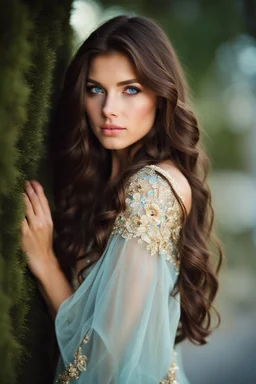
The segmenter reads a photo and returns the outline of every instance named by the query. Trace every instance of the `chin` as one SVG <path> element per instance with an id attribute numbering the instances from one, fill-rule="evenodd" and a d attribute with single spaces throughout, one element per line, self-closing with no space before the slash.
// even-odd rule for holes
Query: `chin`
<path id="1" fill-rule="evenodd" d="M 125 145 L 120 143 L 116 143 L 110 140 L 100 140 L 101 145 L 106 149 L 113 150 L 121 150 L 126 148 L 130 145 Z"/>
<path id="2" fill-rule="evenodd" d="M 127 146 L 116 145 L 112 144 L 101 143 L 102 145 L 105 149 L 114 150 L 121 150 L 127 148 Z"/>

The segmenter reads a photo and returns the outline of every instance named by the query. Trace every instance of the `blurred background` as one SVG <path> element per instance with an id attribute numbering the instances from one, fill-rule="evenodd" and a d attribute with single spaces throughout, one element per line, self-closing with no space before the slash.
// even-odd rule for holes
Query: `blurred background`
<path id="1" fill-rule="evenodd" d="M 47 148 L 47 138 L 53 109 L 60 91 L 64 72 L 72 55 L 87 36 L 103 21 L 120 14 L 147 16 L 154 19 L 166 32 L 175 49 L 186 74 L 191 90 L 193 105 L 201 126 L 202 139 L 212 163 L 209 180 L 213 195 L 216 231 L 223 245 L 225 257 L 220 276 L 220 288 L 216 304 L 222 320 L 220 327 L 210 336 L 208 345 L 195 346 L 187 342 L 182 344 L 185 370 L 191 384 L 256 384 L 256 106 L 256 0 L 118 0 L 89 1 L 85 0 L 0 0 L 0 39 L 1 48 L 0 83 L 0 222 L 1 226 L 0 239 L 0 383 L 39 384 L 50 383 L 55 367 L 56 356 L 51 345 L 54 345 L 54 328 L 46 307 L 26 266 L 19 249 L 19 227 L 24 211 L 21 200 L 25 179 L 36 179 L 44 185 L 47 197 L 51 191 L 49 179 L 51 168 L 48 163 Z"/>
<path id="2" fill-rule="evenodd" d="M 215 304 L 222 317 L 221 326 L 210 336 L 207 346 L 195 346 L 189 343 L 183 343 L 184 367 L 191 384 L 256 384 L 256 39 L 256 1 L 219 1 L 188 0 L 114 1 L 104 0 L 100 2 L 75 0 L 70 20 L 75 32 L 74 50 L 100 22 L 123 13 L 133 15 L 137 14 L 154 18 L 166 32 L 176 51 L 185 71 L 191 90 L 193 103 L 201 125 L 203 141 L 212 162 L 212 169 L 209 180 L 212 191 L 216 217 L 216 231 L 224 247 L 225 257 L 220 278 L 220 290 Z"/>

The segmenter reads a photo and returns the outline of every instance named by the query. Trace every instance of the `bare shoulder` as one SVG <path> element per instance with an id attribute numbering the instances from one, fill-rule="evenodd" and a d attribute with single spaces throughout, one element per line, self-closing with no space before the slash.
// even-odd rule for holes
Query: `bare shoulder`
<path id="1" fill-rule="evenodd" d="M 186 209 L 188 213 L 190 212 L 192 203 L 192 192 L 191 187 L 187 179 L 183 174 L 176 166 L 175 164 L 170 161 L 164 161 L 157 164 L 156 163 L 157 167 L 158 167 L 162 169 L 170 175 L 175 181 L 179 189 L 180 194 L 183 196 Z"/>

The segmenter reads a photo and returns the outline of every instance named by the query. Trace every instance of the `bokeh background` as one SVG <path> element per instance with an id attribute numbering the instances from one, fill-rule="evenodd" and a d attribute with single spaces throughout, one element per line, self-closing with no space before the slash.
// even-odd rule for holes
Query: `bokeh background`
<path id="1" fill-rule="evenodd" d="M 2 364 L 19 372 L 19 383 L 47 383 L 44 373 L 52 368 L 46 361 L 42 364 L 33 364 L 33 360 L 48 353 L 48 361 L 54 361 L 48 347 L 52 344 L 52 326 L 34 283 L 22 262 L 17 263 L 18 246 L 17 229 L 22 212 L 19 195 L 25 178 L 34 178 L 47 184 L 47 134 L 50 124 L 52 110 L 60 89 L 64 71 L 70 58 L 82 42 L 98 24 L 118 14 L 141 15 L 151 17 L 165 30 L 175 49 L 187 76 L 195 110 L 201 125 L 202 139 L 212 163 L 212 168 L 209 178 L 215 210 L 216 231 L 223 245 L 225 258 L 220 277 L 220 288 L 216 303 L 222 319 L 220 327 L 210 336 L 208 345 L 195 346 L 187 342 L 183 343 L 184 367 L 191 384 L 256 384 L 256 122 L 256 0 L 228 0 L 224 1 L 186 0 L 88 1 L 84 0 L 64 1 L 35 1 L 33 6 L 27 1 L 9 0 L 9 20 L 3 8 L 2 20 L 1 49 L 4 59 L 5 69 L 0 69 L 2 82 L 0 115 L 2 126 L 0 130 L 1 171 L 0 190 L 1 203 L 0 217 L 2 224 L 0 265 L 3 270 L 9 270 L 9 275 L 1 278 L 0 304 L 2 309 L 0 347 Z M 15 378 L 2 373 L 0 377 L 1 383 L 15 382 Z M 29 359 L 24 357 L 23 347 L 29 351 Z M 20 213 L 17 217 L 13 212 L 14 207 Z M 11 188 L 11 198 L 6 192 Z M 19 282 L 14 284 L 15 275 Z M 8 27 L 6 19 L 12 23 Z M 18 55 L 22 51 L 23 59 Z"/>

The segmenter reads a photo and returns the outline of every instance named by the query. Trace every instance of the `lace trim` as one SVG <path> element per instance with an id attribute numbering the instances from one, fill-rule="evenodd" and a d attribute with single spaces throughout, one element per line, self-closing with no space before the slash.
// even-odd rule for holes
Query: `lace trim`
<path id="1" fill-rule="evenodd" d="M 173 360 L 169 368 L 167 375 L 165 379 L 159 382 L 161 383 L 158 384 L 179 384 L 177 380 L 177 373 L 176 373 L 179 368 L 176 362 L 176 357 L 177 353 L 173 348 Z"/>
<path id="2" fill-rule="evenodd" d="M 69 364 L 66 368 L 64 372 L 60 374 L 56 380 L 56 384 L 70 384 L 72 380 L 79 380 L 81 372 L 86 371 L 87 367 L 87 360 L 88 360 L 87 356 L 82 354 L 82 349 L 81 344 L 89 342 L 88 331 L 76 352 L 74 356 L 74 362 Z M 173 350 L 172 362 L 169 368 L 166 378 L 158 384 L 179 384 L 176 379 L 177 379 L 176 371 L 179 369 L 176 363 L 176 354 L 177 354 L 175 350 Z"/>
<path id="3" fill-rule="evenodd" d="M 171 184 L 175 190 L 175 191 L 180 198 L 183 202 L 183 204 L 185 200 L 180 190 L 180 189 L 179 185 L 174 177 L 170 175 L 167 171 L 156 165 L 146 165 L 145 168 L 150 168 L 158 172 L 164 176 Z"/>
<path id="4" fill-rule="evenodd" d="M 89 340 L 88 334 L 86 334 L 81 344 L 76 352 L 74 356 L 75 357 L 74 362 L 69 364 L 66 368 L 64 372 L 59 375 L 56 381 L 56 384 L 70 384 L 71 380 L 78 380 L 82 371 L 86 371 L 87 367 L 87 360 L 88 360 L 87 356 L 82 354 L 82 346 L 81 348 L 82 343 L 87 343 Z"/>
<path id="5" fill-rule="evenodd" d="M 176 274 L 178 274 L 180 263 L 177 245 L 181 228 L 181 220 L 179 204 L 170 187 L 166 178 L 170 178 L 168 174 L 155 166 L 152 165 L 144 167 L 132 176 L 125 187 L 126 196 L 126 210 L 118 215 L 113 226 L 111 235 L 119 233 L 123 237 L 127 239 L 137 238 L 139 243 L 145 242 L 146 248 L 152 256 L 158 253 L 166 258 L 166 260 L 174 265 Z M 178 189 L 173 179 L 172 184 Z M 180 193 L 180 198 L 183 198 Z"/>

